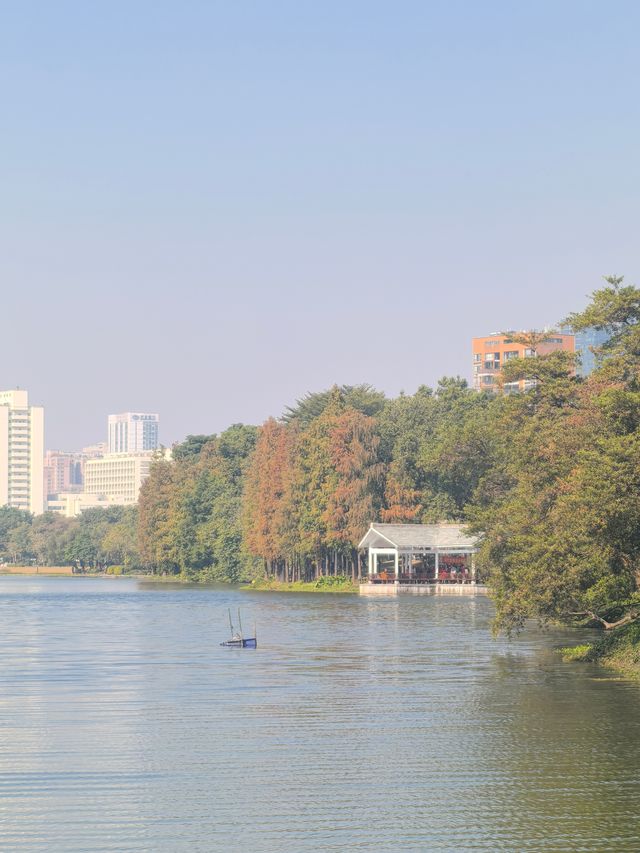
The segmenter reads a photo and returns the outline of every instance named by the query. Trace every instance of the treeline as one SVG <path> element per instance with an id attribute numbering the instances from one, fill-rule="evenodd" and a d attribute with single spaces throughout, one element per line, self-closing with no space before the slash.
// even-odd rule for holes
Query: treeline
<path id="1" fill-rule="evenodd" d="M 155 571 L 196 579 L 229 580 L 266 576 L 293 581 L 336 575 L 360 577 L 364 558 L 355 550 L 370 521 L 430 521 L 461 518 L 487 463 L 481 421 L 494 398 L 471 391 L 463 379 L 442 379 L 435 390 L 423 387 L 414 395 L 390 400 L 370 386 L 342 386 L 305 397 L 278 420 L 271 418 L 259 428 L 235 425 L 219 436 L 193 436 L 175 448 L 172 462 L 157 461 L 142 488 L 139 504 L 139 540 L 141 560 Z"/>
<path id="2" fill-rule="evenodd" d="M 33 517 L 30 513 L 5 506 L 0 508 L 0 562 L 20 565 L 73 566 L 80 571 L 102 571 L 109 567 L 119 565 L 125 571 L 139 567 L 137 507 L 124 507 L 116 506 L 105 509 L 92 509 L 84 511 L 78 518 L 68 519 L 52 512 Z"/>
<path id="3" fill-rule="evenodd" d="M 307 396 L 277 419 L 270 419 L 260 427 L 234 425 L 220 435 L 192 436 L 174 448 L 173 461 L 156 461 L 142 488 L 138 509 L 93 511 L 71 521 L 51 517 L 21 518 L 10 530 L 0 522 L 0 552 L 8 559 L 31 557 L 43 562 L 71 561 L 95 567 L 110 562 L 190 579 L 236 581 L 261 576 L 297 581 L 336 575 L 360 576 L 364 566 L 356 547 L 371 519 L 392 522 L 462 521 L 483 536 L 478 568 L 489 580 L 496 598 L 498 627 L 517 630 L 527 618 L 597 621 L 606 628 L 635 621 L 640 610 L 640 291 L 613 277 L 594 295 L 587 309 L 566 319 L 577 330 L 593 327 L 606 330 L 610 340 L 598 354 L 600 366 L 586 381 L 575 374 L 575 357 L 567 352 L 507 361 L 503 367 L 501 381 L 535 380 L 526 393 L 498 395 L 474 392 L 459 378 L 443 378 L 434 389 L 422 387 L 414 394 L 391 399 L 369 386 L 343 386 Z M 545 335 L 532 332 L 524 342 L 534 352 Z"/>
<path id="4" fill-rule="evenodd" d="M 408 522 L 463 521 L 483 536 L 478 569 L 489 579 L 497 603 L 497 626 L 507 630 L 518 629 L 527 618 L 597 621 L 606 628 L 635 620 L 640 614 L 640 374 L 640 291 L 613 277 L 596 293 L 587 309 L 566 319 L 577 330 L 593 327 L 607 331 L 610 340 L 598 354 L 601 366 L 586 381 L 576 375 L 575 355 L 566 352 L 509 361 L 503 366 L 502 382 L 535 381 L 526 393 L 498 395 L 474 392 L 459 378 L 442 379 L 434 390 L 426 387 L 391 400 L 369 386 L 341 387 L 308 396 L 281 416 L 257 428 L 235 425 L 220 436 L 193 437 L 176 449 L 174 463 L 158 462 L 143 487 L 139 507 L 140 556 L 144 564 L 189 577 L 235 580 L 261 574 L 293 581 L 339 574 L 359 576 L 364 568 L 356 547 L 370 520 Z M 535 352 L 545 335 L 533 332 L 520 342 Z"/>

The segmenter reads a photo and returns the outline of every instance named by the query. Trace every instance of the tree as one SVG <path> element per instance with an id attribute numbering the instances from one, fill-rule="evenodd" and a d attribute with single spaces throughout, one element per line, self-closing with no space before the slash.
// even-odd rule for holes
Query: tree
<path id="1" fill-rule="evenodd" d="M 119 520 L 108 526 L 100 544 L 101 555 L 108 564 L 119 564 L 128 569 L 140 565 L 140 558 L 138 544 L 137 518 L 138 514 L 137 506 L 122 506 Z"/>
<path id="2" fill-rule="evenodd" d="M 381 417 L 383 456 L 387 463 L 385 505 L 381 514 L 384 521 L 414 521 L 432 522 L 462 519 L 466 503 L 471 499 L 480 478 L 491 465 L 490 438 L 483 428 L 483 418 L 495 399 L 492 395 L 474 393 L 460 377 L 443 377 L 434 391 L 422 386 L 413 397 L 403 396 L 389 403 Z"/>
<path id="3" fill-rule="evenodd" d="M 611 383 L 622 383 L 637 390 L 640 385 L 639 369 L 640 359 L 640 290 L 633 286 L 623 286 L 624 277 L 609 276 L 605 278 L 607 286 L 593 293 L 591 303 L 584 311 L 570 314 L 565 321 L 578 331 L 592 327 L 607 332 L 609 337 L 606 343 L 600 348 L 599 357 L 602 364 L 600 375 L 601 380 Z"/>
<path id="4" fill-rule="evenodd" d="M 489 572 L 497 606 L 497 625 L 508 630 L 520 629 L 527 618 L 568 621 L 589 618 L 609 630 L 639 618 L 640 535 L 640 391 L 637 386 L 640 356 L 635 350 L 640 293 L 623 288 L 617 279 L 601 292 L 594 293 L 592 304 L 582 313 L 568 318 L 575 329 L 596 324 L 615 333 L 604 364 L 583 383 L 572 375 L 570 360 L 560 351 L 535 359 L 536 386 L 526 394 L 502 399 L 500 430 L 509 429 L 509 446 L 499 442 L 493 469 L 485 475 L 469 513 L 474 529 L 484 532 L 479 561 Z M 485 483 L 494 485 L 489 497 L 483 494 Z M 518 365 L 509 365 L 510 377 L 517 375 Z"/>
<path id="5" fill-rule="evenodd" d="M 312 420 L 322 415 L 331 402 L 338 400 L 346 408 L 352 408 L 366 415 L 375 416 L 381 412 L 385 404 L 385 395 L 366 383 L 354 386 L 348 385 L 336 386 L 321 392 L 310 393 L 296 402 L 295 406 L 287 408 L 281 419 L 286 423 L 298 421 L 304 426 L 308 426 Z"/>
<path id="6" fill-rule="evenodd" d="M 172 457 L 174 461 L 181 461 L 190 458 L 199 456 L 205 445 L 216 439 L 216 435 L 188 435 L 184 442 L 174 445 L 172 449 Z"/>
<path id="7" fill-rule="evenodd" d="M 152 466 L 150 475 L 142 486 L 139 500 L 138 537 L 141 560 L 154 572 L 181 573 L 185 578 L 235 581 L 255 570 L 242 538 L 241 519 L 241 499 L 245 472 L 256 441 L 256 427 L 235 424 L 217 437 L 194 437 L 186 442 L 187 452 L 179 452 L 172 462 L 157 460 Z"/>
<path id="8" fill-rule="evenodd" d="M 19 509 L 5 505 L 0 507 L 0 560 L 12 559 L 15 563 L 15 558 L 18 554 L 22 554 L 24 549 L 18 546 L 18 540 L 22 537 L 23 544 L 26 540 L 26 532 L 25 528 L 30 526 L 32 522 L 33 516 L 29 513 Z M 12 532 L 18 528 L 22 531 L 14 537 L 12 537 Z"/>
<path id="9" fill-rule="evenodd" d="M 570 314 L 564 322 L 576 331 L 592 328 L 607 331 L 610 336 L 605 349 L 614 349 L 621 345 L 628 349 L 630 335 L 640 323 L 640 289 L 630 285 L 623 286 L 624 277 L 612 275 L 604 278 L 608 286 L 595 291 L 591 295 L 592 302 L 583 311 Z"/>
<path id="10" fill-rule="evenodd" d="M 374 418 L 353 409 L 347 409 L 336 417 L 329 431 L 329 454 L 332 467 L 337 477 L 329 494 L 323 521 L 327 524 L 326 545 L 347 557 L 347 564 L 353 577 L 360 574 L 356 547 L 369 523 L 376 518 L 382 500 L 383 466 L 379 454 L 380 441 Z"/>
<path id="11" fill-rule="evenodd" d="M 31 527 L 31 547 L 38 565 L 64 565 L 68 563 L 66 552 L 71 532 L 74 526 L 73 521 L 50 511 L 34 518 Z"/>
<path id="12" fill-rule="evenodd" d="M 150 569 L 152 573 L 178 573 L 179 567 L 174 531 L 176 507 L 176 499 L 179 483 L 180 463 L 163 460 L 155 460 L 151 466 L 149 477 L 143 483 L 140 490 L 138 505 L 138 547 L 142 563 Z"/>
<path id="13" fill-rule="evenodd" d="M 271 418 L 259 429 L 255 450 L 248 465 L 243 494 L 243 523 L 244 539 L 250 553 L 265 560 L 267 571 L 273 574 L 281 571 L 285 550 L 283 539 L 284 528 L 283 503 L 287 488 L 287 475 L 292 462 L 292 449 L 296 430 Z"/>
<path id="14" fill-rule="evenodd" d="M 176 534 L 180 544 L 181 570 L 186 576 L 203 579 L 237 581 L 255 574 L 256 568 L 245 546 L 242 534 L 242 493 L 245 474 L 256 445 L 257 431 L 256 427 L 235 424 L 221 434 L 217 440 L 209 443 L 204 447 L 189 477 L 185 479 L 177 514 L 178 522 Z"/>
<path id="15" fill-rule="evenodd" d="M 554 330 L 530 330 L 522 332 L 502 332 L 501 334 L 515 343 L 518 343 L 526 347 L 531 353 L 531 357 L 537 357 L 540 346 L 549 341 L 557 332 Z"/>
<path id="16" fill-rule="evenodd" d="M 11 528 L 6 536 L 3 547 L 4 554 L 13 564 L 28 563 L 33 559 L 34 555 L 32 535 L 32 527 L 30 522 L 24 522 Z"/>

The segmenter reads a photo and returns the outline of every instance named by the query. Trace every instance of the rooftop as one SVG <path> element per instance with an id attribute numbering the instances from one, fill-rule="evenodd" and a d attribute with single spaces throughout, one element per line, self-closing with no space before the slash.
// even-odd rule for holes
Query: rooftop
<path id="1" fill-rule="evenodd" d="M 478 537 L 465 532 L 465 525 L 457 523 L 422 524 L 389 524 L 372 522 L 369 529 L 359 544 L 359 548 L 374 547 L 393 547 L 399 549 L 430 549 L 441 548 L 448 549 L 477 547 Z"/>

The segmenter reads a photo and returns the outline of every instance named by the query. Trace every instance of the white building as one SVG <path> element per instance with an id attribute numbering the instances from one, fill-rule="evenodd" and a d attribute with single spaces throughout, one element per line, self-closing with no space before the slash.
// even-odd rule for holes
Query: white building
<path id="1" fill-rule="evenodd" d="M 101 458 L 87 459 L 84 468 L 84 490 L 87 495 L 103 498 L 112 504 L 133 504 L 137 502 L 141 484 L 149 474 L 153 456 L 151 452 L 145 453 L 131 453 L 109 454 Z"/>
<path id="2" fill-rule="evenodd" d="M 43 513 L 45 507 L 44 484 L 44 408 L 37 406 L 29 406 L 27 390 L 0 391 L 0 506 L 7 505 L 37 514 Z"/>
<path id="3" fill-rule="evenodd" d="M 73 492 L 71 493 L 61 493 L 53 495 L 47 500 L 47 510 L 51 512 L 56 512 L 68 518 L 72 518 L 77 516 L 87 509 L 100 508 L 107 508 L 115 503 L 103 496 L 84 493 Z"/>
<path id="4" fill-rule="evenodd" d="M 89 446 L 83 447 L 80 454 L 84 459 L 100 457 L 104 456 L 108 451 L 108 447 L 107 442 L 99 442 Z"/>
<path id="5" fill-rule="evenodd" d="M 456 581 L 462 583 L 476 581 L 474 556 L 478 549 L 479 537 L 468 533 L 463 525 L 445 522 L 437 524 L 425 524 L 409 523 L 403 524 L 371 523 L 370 527 L 358 546 L 359 550 L 366 551 L 368 556 L 368 583 L 427 584 Z"/>
<path id="6" fill-rule="evenodd" d="M 159 419 L 158 414 L 126 412 L 128 413 L 114 414 L 108 416 L 108 454 L 137 453 L 156 450 L 159 445 L 158 437 Z"/>

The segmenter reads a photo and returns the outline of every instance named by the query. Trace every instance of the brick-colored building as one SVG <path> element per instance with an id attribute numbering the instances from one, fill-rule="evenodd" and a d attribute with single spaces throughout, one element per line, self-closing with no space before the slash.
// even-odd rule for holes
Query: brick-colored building
<path id="1" fill-rule="evenodd" d="M 516 342 L 507 334 L 494 333 L 489 335 L 472 339 L 472 363 L 473 386 L 476 390 L 499 391 L 498 376 L 504 363 L 510 359 L 531 357 L 535 354 L 526 345 Z M 537 346 L 537 355 L 543 355 L 558 350 L 575 352 L 575 336 L 571 334 L 563 334 L 553 332 L 547 341 Z M 525 390 L 534 383 L 522 379 L 520 382 L 508 383 L 504 385 L 504 393 L 510 393 Z M 527 333 L 512 332 L 513 336 Z"/>

